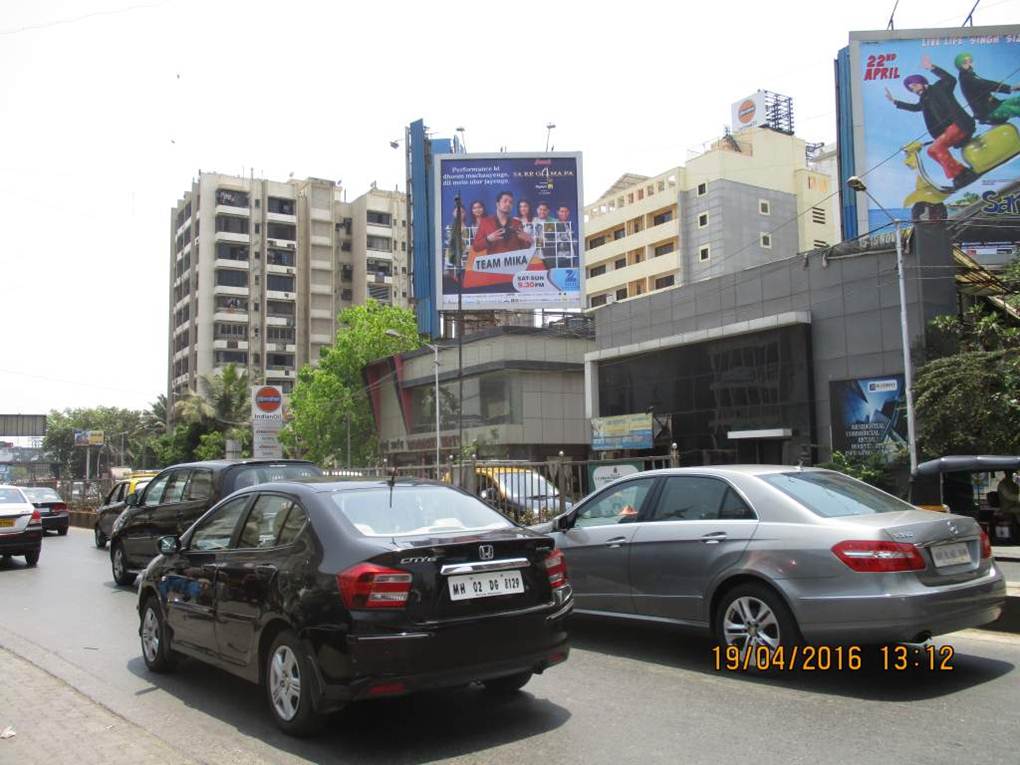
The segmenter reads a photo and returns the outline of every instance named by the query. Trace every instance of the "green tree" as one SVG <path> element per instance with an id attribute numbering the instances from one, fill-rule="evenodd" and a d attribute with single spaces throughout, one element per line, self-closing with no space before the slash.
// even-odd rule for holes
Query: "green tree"
<path id="1" fill-rule="evenodd" d="M 378 453 L 378 438 L 362 373 L 367 364 L 379 358 L 418 348 L 421 344 L 414 314 L 410 310 L 381 304 L 369 299 L 365 304 L 345 309 L 338 317 L 339 326 L 335 343 L 323 351 L 318 366 L 307 365 L 300 370 L 289 404 L 290 420 L 280 435 L 290 454 L 299 455 L 323 464 L 343 464 L 347 457 L 346 448 L 349 422 L 353 465 L 365 465 L 375 461 Z"/>
<path id="2" fill-rule="evenodd" d="M 901 452 L 891 459 L 889 455 L 881 452 L 872 453 L 863 458 L 855 457 L 838 451 L 834 451 L 830 462 L 817 465 L 819 467 L 840 472 L 888 492 L 896 493 L 896 475 L 900 470 L 906 455 Z"/>
<path id="3" fill-rule="evenodd" d="M 42 447 L 51 460 L 60 465 L 62 477 L 84 477 L 86 462 L 86 448 L 74 446 L 74 432 L 83 430 L 104 431 L 105 443 L 103 447 L 91 447 L 91 472 L 94 477 L 115 464 L 140 465 L 146 439 L 141 412 L 113 407 L 96 407 L 51 411 L 47 418 L 47 430 Z"/>
<path id="4" fill-rule="evenodd" d="M 181 423 L 197 428 L 199 443 L 193 443 L 189 435 L 186 442 L 192 444 L 190 457 L 198 459 L 223 458 L 224 447 L 215 452 L 216 444 L 225 445 L 226 438 L 241 441 L 243 455 L 246 444 L 250 456 L 251 437 L 250 416 L 250 391 L 247 373 L 239 370 L 234 364 L 228 364 L 221 372 L 202 375 L 199 379 L 200 392 L 190 392 L 175 403 L 174 411 L 176 419 Z M 171 450 L 167 453 L 177 453 L 170 444 L 181 444 L 172 438 L 164 442 L 164 447 Z M 212 438 L 202 441 L 202 436 L 218 433 L 220 438 Z M 193 434 L 194 430 L 187 430 L 188 434 Z"/>

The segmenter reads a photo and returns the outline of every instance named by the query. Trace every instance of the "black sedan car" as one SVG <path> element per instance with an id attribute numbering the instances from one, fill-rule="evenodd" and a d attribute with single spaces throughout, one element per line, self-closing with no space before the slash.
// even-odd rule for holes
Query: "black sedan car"
<path id="1" fill-rule="evenodd" d="M 322 483 L 276 482 L 244 489 L 214 507 L 183 535 L 160 539 L 161 556 L 149 563 L 137 590 L 143 658 L 150 671 L 169 671 L 181 655 L 196 658 L 263 686 L 276 724 L 287 733 L 301 735 L 315 731 L 325 714 L 354 701 L 480 681 L 493 692 L 515 692 L 533 676 L 568 658 L 568 644 L 564 621 L 573 604 L 563 557 L 549 537 L 517 525 L 466 492 L 434 482 L 364 480 Z"/>
<path id="2" fill-rule="evenodd" d="M 67 535 L 69 527 L 69 513 L 67 505 L 55 489 L 48 487 L 24 487 L 22 490 L 26 496 L 39 511 L 44 531 L 57 531 L 59 535 L 63 536 Z"/>
<path id="3" fill-rule="evenodd" d="M 137 575 L 159 551 L 156 541 L 162 536 L 182 533 L 219 500 L 241 488 L 271 481 L 321 477 L 322 471 L 311 462 L 295 460 L 252 460 L 217 460 L 175 465 L 162 471 L 151 480 L 141 493 L 129 494 L 126 499 L 126 509 L 117 516 L 110 533 L 110 551 L 112 571 L 115 582 L 120 585 L 131 585 Z"/>

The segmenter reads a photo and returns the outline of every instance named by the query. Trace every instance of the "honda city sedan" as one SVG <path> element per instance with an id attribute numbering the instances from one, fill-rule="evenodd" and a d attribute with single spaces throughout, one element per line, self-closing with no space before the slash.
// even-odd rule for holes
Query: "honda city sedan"
<path id="1" fill-rule="evenodd" d="M 932 636 L 992 622 L 1000 615 L 1005 599 L 1005 580 L 992 558 L 989 540 L 973 518 L 925 512 L 855 479 L 827 470 L 755 465 L 671 469 L 641 473 L 613 482 L 552 522 L 532 528 L 551 532 L 570 567 L 577 612 L 685 625 L 710 630 L 721 644 L 741 649 L 810 643 L 872 643 L 921 642 Z"/>
<path id="2" fill-rule="evenodd" d="M 533 676 L 567 659 L 568 643 L 564 621 L 573 604 L 563 557 L 549 537 L 515 524 L 472 495 L 444 484 L 415 481 L 362 480 L 324 483 L 275 482 L 243 489 L 216 505 L 182 536 L 166 536 L 159 541 L 163 554 L 148 564 L 137 591 L 143 661 L 155 673 L 170 670 L 180 656 L 192 657 L 264 686 L 268 705 L 276 724 L 288 734 L 303 735 L 315 731 L 325 714 L 356 701 L 478 681 L 494 693 L 517 691 Z"/>
<path id="3" fill-rule="evenodd" d="M 22 491 L 33 505 L 39 510 L 44 531 L 57 531 L 59 535 L 63 536 L 67 535 L 69 527 L 69 513 L 67 505 L 55 489 L 48 487 L 23 487 Z"/>
<path id="4" fill-rule="evenodd" d="M 40 557 L 43 530 L 40 512 L 18 486 L 0 486 L 0 554 L 5 560 L 13 556 L 24 556 L 29 566 L 36 566 Z"/>

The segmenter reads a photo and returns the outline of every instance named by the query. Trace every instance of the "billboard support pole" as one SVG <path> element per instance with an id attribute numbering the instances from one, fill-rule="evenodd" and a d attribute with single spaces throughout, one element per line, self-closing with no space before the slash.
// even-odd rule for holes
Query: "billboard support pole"
<path id="1" fill-rule="evenodd" d="M 463 283 L 464 275 L 462 229 L 463 223 L 462 219 L 463 211 L 461 198 L 459 194 L 455 197 L 455 222 L 453 228 L 454 252 L 456 261 L 458 290 L 457 325 L 458 353 L 458 447 L 462 455 L 458 459 L 459 464 L 463 454 L 463 340 L 464 330 L 463 307 Z"/>
<path id="2" fill-rule="evenodd" d="M 896 251 L 900 308 L 901 340 L 903 348 L 904 379 L 908 434 L 908 444 L 911 476 L 915 475 L 917 467 L 916 435 L 912 387 L 913 383 L 913 375 L 908 322 L 902 240 L 899 220 L 895 220 Z"/>

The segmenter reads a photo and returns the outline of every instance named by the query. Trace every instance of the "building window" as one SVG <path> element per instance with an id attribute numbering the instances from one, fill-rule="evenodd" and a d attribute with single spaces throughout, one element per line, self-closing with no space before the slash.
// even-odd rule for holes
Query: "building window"
<path id="1" fill-rule="evenodd" d="M 813 207 L 811 208 L 812 220 L 813 222 L 819 224 L 826 224 L 826 214 L 824 208 Z"/>
<path id="2" fill-rule="evenodd" d="M 296 227 L 291 224 L 286 224 L 270 222 L 267 225 L 267 238 L 296 241 Z"/>
<path id="3" fill-rule="evenodd" d="M 214 353 L 214 361 L 215 365 L 236 364 L 246 366 L 248 362 L 248 355 L 246 351 L 232 351 L 216 350 Z"/>
<path id="4" fill-rule="evenodd" d="M 606 265 L 599 265 L 588 270 L 588 275 L 590 278 L 600 276 L 606 273 Z"/>
<path id="5" fill-rule="evenodd" d="M 675 278 L 673 274 L 655 279 L 654 285 L 656 290 L 662 289 L 673 286 L 675 282 Z"/>
<path id="6" fill-rule="evenodd" d="M 388 213 L 369 210 L 367 213 L 367 222 L 374 225 L 387 226 L 387 227 L 392 225 L 392 216 Z"/>
<path id="7" fill-rule="evenodd" d="M 708 261 L 710 258 L 710 245 L 705 245 L 700 247 L 699 248 L 699 261 L 702 262 Z"/>
<path id="8" fill-rule="evenodd" d="M 704 196 L 707 192 L 707 183 L 700 183 L 697 187 L 697 196 Z"/>
<path id="9" fill-rule="evenodd" d="M 214 324 L 214 338 L 228 338 L 235 339 L 247 337 L 248 328 L 247 324 L 216 322 Z"/>
<path id="10" fill-rule="evenodd" d="M 766 216 L 771 214 L 770 202 L 767 200 L 759 200 L 759 213 Z"/>
<path id="11" fill-rule="evenodd" d="M 295 304 L 292 302 L 273 300 L 267 301 L 267 315 L 287 317 L 293 317 L 295 314 Z"/>
<path id="12" fill-rule="evenodd" d="M 633 259 L 632 264 L 636 264 L 641 263 L 644 259 L 644 255 L 642 251 L 636 251 L 632 253 Z"/>
<path id="13" fill-rule="evenodd" d="M 351 301 L 353 297 L 353 293 L 351 289 L 343 289 L 341 292 L 341 299 L 344 301 Z"/>
<path id="14" fill-rule="evenodd" d="M 277 353 L 266 353 L 266 366 L 270 368 L 293 368 L 294 364 L 294 358 L 293 354 Z"/>
<path id="15" fill-rule="evenodd" d="M 241 271 L 230 269 L 217 269 L 215 273 L 215 284 L 221 286 L 241 287 L 244 288 L 248 287 L 248 273 L 245 271 Z"/>
<path id="16" fill-rule="evenodd" d="M 292 267 L 295 265 L 295 252 L 291 250 L 271 249 L 267 250 L 267 263 L 274 265 Z"/>
<path id="17" fill-rule="evenodd" d="M 266 281 L 266 289 L 274 291 L 291 292 L 295 292 L 295 280 L 294 276 L 275 274 L 268 274 Z"/>
<path id="18" fill-rule="evenodd" d="M 250 205 L 247 192 L 224 189 L 218 189 L 216 192 L 216 204 L 235 207 L 242 207 L 246 208 Z"/>
<path id="19" fill-rule="evenodd" d="M 248 311 L 248 303 L 247 299 L 233 296 L 216 296 L 215 301 L 215 312 L 242 313 Z"/>
<path id="20" fill-rule="evenodd" d="M 616 240 L 622 239 L 626 234 L 625 228 L 619 228 L 613 232 L 613 239 Z"/>
<path id="21" fill-rule="evenodd" d="M 367 248 L 373 250 L 387 252 L 391 251 L 391 241 L 389 238 L 369 235 L 367 237 Z"/>
<path id="22" fill-rule="evenodd" d="M 771 249 L 772 245 L 771 234 L 762 233 L 760 239 L 760 243 L 762 248 Z"/>
<path id="23" fill-rule="evenodd" d="M 294 200 L 282 198 L 268 197 L 267 208 L 268 212 L 278 214 L 291 215 L 295 215 L 295 204 Z"/>
<path id="24" fill-rule="evenodd" d="M 709 213 L 703 213 L 698 215 L 698 228 L 704 228 L 708 226 L 709 222 Z"/>
<path id="25" fill-rule="evenodd" d="M 661 180 L 657 182 L 657 188 L 659 192 L 660 192 L 664 191 L 665 187 L 665 182 Z"/>
<path id="26" fill-rule="evenodd" d="M 674 252 L 675 246 L 673 242 L 669 242 L 664 244 L 656 246 L 654 249 L 654 256 L 657 257 Z"/>
<path id="27" fill-rule="evenodd" d="M 218 232 L 226 232 L 242 234 L 249 234 L 249 219 L 230 216 L 216 216 L 215 221 L 215 230 Z"/>
<path id="28" fill-rule="evenodd" d="M 589 301 L 589 306 L 593 308 L 601 306 L 606 305 L 607 301 L 607 294 L 602 294 L 595 296 L 591 297 Z"/>
<path id="29" fill-rule="evenodd" d="M 621 258 L 614 261 L 614 269 L 618 270 L 626 267 L 627 263 L 626 258 Z"/>
<path id="30" fill-rule="evenodd" d="M 616 300 L 625 300 L 628 296 L 628 291 L 626 287 L 622 287 L 616 291 Z"/>
<path id="31" fill-rule="evenodd" d="M 406 241 L 401 241 L 401 249 L 402 251 L 406 251 L 407 247 L 407 245 Z"/>
<path id="32" fill-rule="evenodd" d="M 658 214 L 653 217 L 653 225 L 657 226 L 667 222 L 671 221 L 673 216 L 671 211 L 665 211 Z"/>
<path id="33" fill-rule="evenodd" d="M 249 261 L 249 250 L 248 246 L 220 242 L 216 244 L 216 258 L 219 259 L 239 261 Z"/>
<path id="34" fill-rule="evenodd" d="M 598 236 L 590 239 L 588 243 L 588 249 L 593 249 L 602 246 L 606 241 L 606 236 Z"/>

